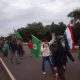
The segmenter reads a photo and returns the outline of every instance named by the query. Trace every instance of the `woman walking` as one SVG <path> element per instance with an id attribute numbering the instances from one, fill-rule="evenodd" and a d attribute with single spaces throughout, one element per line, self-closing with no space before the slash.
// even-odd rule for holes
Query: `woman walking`
<path id="1" fill-rule="evenodd" d="M 66 68 L 67 59 L 67 55 L 70 59 L 71 60 L 74 62 L 75 62 L 75 60 L 72 56 L 68 48 L 64 48 L 67 46 L 62 42 L 64 41 L 60 38 L 57 38 L 56 42 L 55 47 L 52 51 L 52 62 L 54 62 L 54 68 L 56 72 L 56 80 L 66 80 L 65 77 L 64 73 Z"/>

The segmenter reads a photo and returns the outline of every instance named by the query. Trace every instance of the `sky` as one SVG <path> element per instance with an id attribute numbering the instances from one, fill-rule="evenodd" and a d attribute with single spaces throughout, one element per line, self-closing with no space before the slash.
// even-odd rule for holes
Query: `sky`
<path id="1" fill-rule="evenodd" d="M 17 29 L 23 27 L 24 27 L 29 23 L 38 22 L 42 22 L 44 26 L 45 25 L 53 23 L 52 22 L 56 23 L 63 22 L 66 24 L 68 24 L 69 20 L 67 16 L 70 12 L 78 8 L 80 8 L 80 0 L 0 0 L 0 36 L 6 36 L 10 34 L 11 33 L 13 33 L 13 29 Z"/>

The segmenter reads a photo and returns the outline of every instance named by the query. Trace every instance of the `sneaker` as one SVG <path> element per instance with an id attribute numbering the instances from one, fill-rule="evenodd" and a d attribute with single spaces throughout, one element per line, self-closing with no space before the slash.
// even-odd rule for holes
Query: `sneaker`
<path id="1" fill-rule="evenodd" d="M 45 72 L 41 73 L 45 75 L 47 73 Z"/>

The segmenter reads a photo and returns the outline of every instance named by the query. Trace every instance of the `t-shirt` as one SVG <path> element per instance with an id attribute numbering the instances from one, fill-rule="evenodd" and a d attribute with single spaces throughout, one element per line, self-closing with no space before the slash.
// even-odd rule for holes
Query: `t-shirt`
<path id="1" fill-rule="evenodd" d="M 33 46 L 31 41 L 29 42 L 28 43 L 28 47 L 31 49 Z"/>

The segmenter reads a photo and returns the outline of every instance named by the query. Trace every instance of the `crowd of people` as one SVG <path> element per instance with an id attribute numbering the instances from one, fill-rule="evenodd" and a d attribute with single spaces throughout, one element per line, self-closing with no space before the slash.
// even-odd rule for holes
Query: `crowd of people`
<path id="1" fill-rule="evenodd" d="M 70 60 L 75 63 L 76 62 L 72 55 L 71 54 L 70 49 L 69 51 L 69 47 L 70 46 L 66 45 L 66 39 L 63 37 L 57 37 L 55 35 L 51 37 L 53 38 L 52 39 L 49 43 L 47 40 L 47 39 L 42 40 L 41 48 L 42 60 L 42 73 L 45 74 L 46 74 L 45 67 L 45 63 L 47 60 L 50 65 L 51 69 L 53 73 L 54 75 L 55 73 L 56 80 L 66 80 L 65 75 L 66 65 L 68 61 L 67 58 L 68 56 Z"/>
<path id="2" fill-rule="evenodd" d="M 45 65 L 46 67 L 45 63 L 47 60 L 49 64 L 52 72 L 52 74 L 54 74 L 56 78 L 56 80 L 66 80 L 64 73 L 66 69 L 66 65 L 68 61 L 67 58 L 68 57 L 69 57 L 71 61 L 75 63 L 75 60 L 71 54 L 70 50 L 69 49 L 68 45 L 66 45 L 66 41 L 64 37 L 55 37 L 57 36 L 53 33 L 50 35 L 52 36 L 52 40 L 48 42 L 46 38 L 44 38 L 41 42 L 41 49 L 42 63 L 42 74 L 46 74 Z M 0 51 L 4 52 L 3 53 L 3 56 L 6 57 L 8 57 L 8 53 L 10 50 L 10 56 L 11 54 L 10 61 L 12 64 L 13 62 L 13 57 L 15 57 L 15 60 L 17 64 L 21 64 L 20 63 L 19 57 L 23 57 L 24 54 L 23 43 L 21 39 L 17 39 L 14 37 L 12 38 L 10 38 L 12 39 L 8 41 L 6 40 L 2 41 L 1 39 L 0 42 Z M 31 51 L 32 48 L 32 44 L 31 39 L 28 43 L 28 47 L 29 47 Z M 32 55 L 30 51 L 31 57 Z"/>
<path id="3" fill-rule="evenodd" d="M 2 40 L 0 39 L 0 52 L 2 52 L 3 53 L 3 57 L 6 57 L 7 58 L 8 57 L 8 53 L 10 55 L 10 63 L 13 63 L 13 58 L 15 58 L 15 61 L 17 64 L 20 64 L 20 57 L 22 57 L 24 55 L 23 43 L 21 39 L 16 39 L 15 37 L 12 37 L 10 40 Z M 10 54 L 9 53 L 10 53 Z M 1 54 L 0 55 L 1 55 Z"/>

